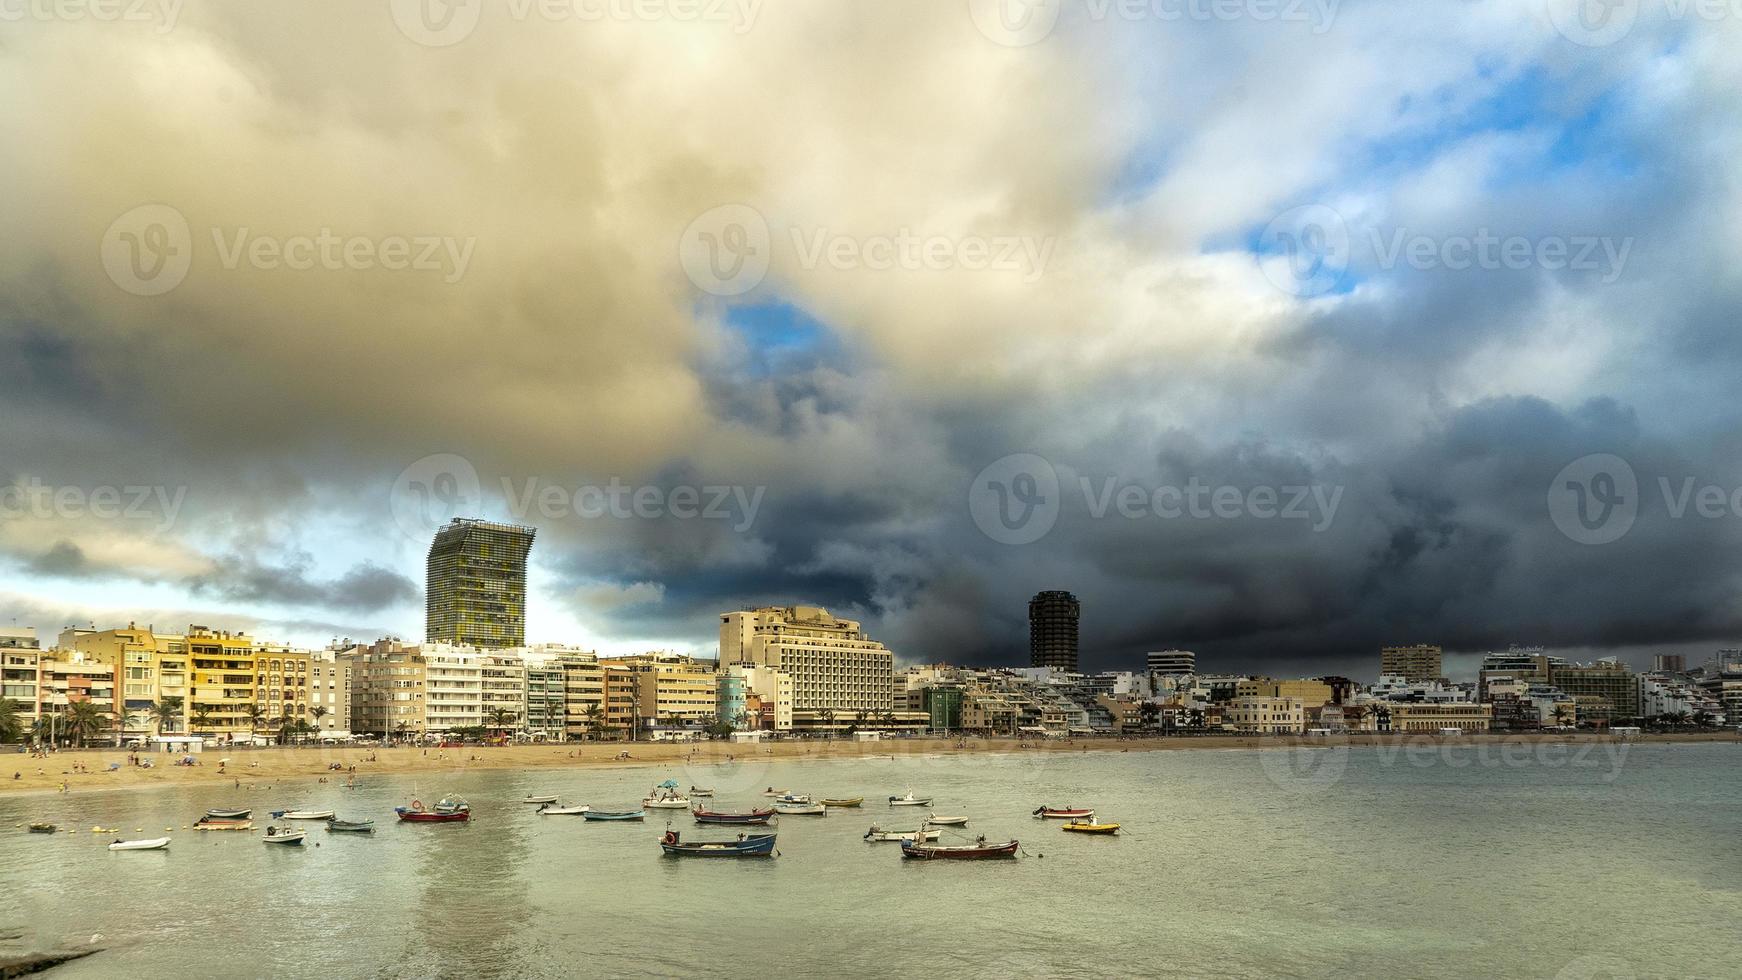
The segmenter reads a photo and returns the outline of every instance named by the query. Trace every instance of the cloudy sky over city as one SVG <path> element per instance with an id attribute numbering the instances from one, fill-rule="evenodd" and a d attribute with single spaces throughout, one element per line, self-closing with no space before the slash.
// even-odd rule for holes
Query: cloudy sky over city
<path id="1" fill-rule="evenodd" d="M 535 526 L 527 638 L 622 652 L 661 647 L 712 654 L 719 612 L 759 604 L 813 603 L 861 620 L 906 662 L 1024 663 L 1027 597 L 1045 588 L 1079 595 L 1086 665 L 1133 667 L 1146 649 L 1194 648 L 1206 669 L 1374 673 L 1380 644 L 1433 641 L 1465 654 L 1524 642 L 1583 656 L 1709 651 L 1742 642 L 1742 168 L 1742 10 L 1693 4 L 1314 0 L 819 3 L 795 0 L 330 0 L 289 4 L 148 0 L 109 8 L 32 0 L 0 17 L 0 168 L 8 175 L 0 250 L 0 616 L 51 634 L 71 623 L 229 626 L 300 643 L 423 633 L 423 555 L 436 525 L 459 514 Z"/>

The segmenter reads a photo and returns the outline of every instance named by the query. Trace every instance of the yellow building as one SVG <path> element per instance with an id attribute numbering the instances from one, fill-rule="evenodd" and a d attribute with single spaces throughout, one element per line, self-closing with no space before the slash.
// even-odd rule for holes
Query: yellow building
<path id="1" fill-rule="evenodd" d="M 1462 703 L 1410 703 L 1389 703 L 1391 730 L 1395 732 L 1433 732 L 1453 728 L 1469 732 L 1488 732 L 1492 722 L 1492 706 L 1488 704 Z"/>
<path id="2" fill-rule="evenodd" d="M 393 640 L 381 640 L 367 648 L 357 647 L 340 657 L 348 664 L 351 681 L 351 728 L 352 732 L 380 734 L 384 738 L 404 736 L 418 737 L 427 730 L 425 698 L 427 678 L 425 660 L 418 648 L 407 648 Z"/>
<path id="3" fill-rule="evenodd" d="M 604 660 L 607 725 L 619 730 L 637 731 L 656 726 L 666 728 L 706 726 L 714 721 L 717 709 L 717 678 L 715 661 L 673 655 L 646 654 Z"/>
<path id="4" fill-rule="evenodd" d="M 1315 707 L 1331 702 L 1334 696 L 1331 687 L 1322 681 L 1302 679 L 1280 680 L 1267 677 L 1258 677 L 1236 682 L 1235 698 L 1295 698 L 1300 700 L 1304 706 Z"/>
<path id="5" fill-rule="evenodd" d="M 255 703 L 261 710 L 261 719 L 257 726 L 260 732 L 279 732 L 286 723 L 309 722 L 310 690 L 312 659 L 310 652 L 272 644 L 257 644 L 255 648 Z"/>
<path id="6" fill-rule="evenodd" d="M 1241 733 L 1274 734 L 1296 734 L 1305 732 L 1305 706 L 1300 698 L 1285 696 L 1236 696 L 1223 712 L 1223 725 Z"/>
<path id="7" fill-rule="evenodd" d="M 191 625 L 186 637 L 189 675 L 187 708 L 192 732 L 247 737 L 253 726 L 249 708 L 256 703 L 256 657 L 253 640 L 245 634 L 211 630 L 203 626 Z"/>
<path id="8" fill-rule="evenodd" d="M 881 643 L 870 638 L 856 621 L 838 618 L 818 606 L 767 607 L 721 615 L 719 655 L 722 664 L 751 664 L 780 670 L 794 679 L 794 713 L 833 711 L 837 717 L 855 716 L 859 711 L 882 712 L 893 710 L 893 654 Z"/>

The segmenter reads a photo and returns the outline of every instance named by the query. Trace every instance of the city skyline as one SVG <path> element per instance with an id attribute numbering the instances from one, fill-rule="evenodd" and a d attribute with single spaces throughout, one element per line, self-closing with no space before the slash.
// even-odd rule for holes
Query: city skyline
<path id="1" fill-rule="evenodd" d="M 803 600 L 852 616 L 913 658 L 997 661 L 1023 646 L 1026 596 L 1067 587 L 1085 601 L 1084 663 L 1130 662 L 1155 646 L 1300 672 L 1341 671 L 1366 650 L 1418 636 L 1464 654 L 1523 641 L 1630 660 L 1742 641 L 1742 456 L 1737 447 L 1734 239 L 1711 216 L 1732 213 L 1728 63 L 1735 25 L 1643 13 L 1600 45 L 1533 8 L 1344 11 L 1328 24 L 1182 24 L 1071 13 L 1037 37 L 1012 37 L 959 3 L 892 4 L 852 15 L 861 45 L 821 61 L 813 38 L 839 30 L 834 11 L 770 7 L 753 23 L 488 21 L 449 39 L 376 4 L 336 5 L 315 19 L 192 3 L 165 29 L 77 18 L 22 22 L 5 55 L 20 81 L 0 101 L 16 145 L 46 150 L 11 167 L 19 213 L 0 261 L 0 613 L 43 626 L 137 618 L 216 623 L 297 639 L 418 632 L 426 517 L 476 516 L 538 527 L 528 638 L 701 650 L 716 609 Z M 494 120 L 423 134 L 422 121 Z M 1337 84 L 1296 85 L 1333 63 Z M 915 57 L 937 72 L 889 73 Z"/>

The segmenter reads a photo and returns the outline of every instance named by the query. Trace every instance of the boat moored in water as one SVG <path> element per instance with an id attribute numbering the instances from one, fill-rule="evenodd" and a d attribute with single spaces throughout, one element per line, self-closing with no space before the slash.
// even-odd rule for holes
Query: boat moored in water
<path id="1" fill-rule="evenodd" d="M 887 800 L 890 806 L 931 806 L 933 801 L 932 797 L 916 798 L 910 788 L 903 797 L 891 796 Z"/>
<path id="2" fill-rule="evenodd" d="M 926 822 L 933 826 L 943 826 L 956 827 L 965 826 L 970 818 L 966 816 L 939 816 L 934 814 L 926 817 Z"/>
<path id="3" fill-rule="evenodd" d="M 56 824 L 39 822 L 30 824 L 28 829 L 30 833 L 45 834 L 54 834 L 57 830 Z"/>
<path id="4" fill-rule="evenodd" d="M 216 808 L 206 811 L 205 818 L 217 820 L 245 820 L 251 817 L 251 808 Z"/>
<path id="5" fill-rule="evenodd" d="M 644 809 L 690 809 L 691 804 L 688 799 L 680 795 L 673 794 L 646 798 L 641 802 Z"/>
<path id="6" fill-rule="evenodd" d="M 1095 814 L 1094 809 L 1074 808 L 1056 808 L 1043 805 L 1034 811 L 1032 815 L 1045 819 L 1058 819 L 1093 818 Z"/>
<path id="7" fill-rule="evenodd" d="M 902 854 L 904 859 L 929 860 L 984 860 L 1010 858 L 1016 857 L 1019 844 L 1017 840 L 994 844 L 987 842 L 982 836 L 971 845 L 936 845 L 902 841 Z"/>
<path id="8" fill-rule="evenodd" d="M 750 825 L 767 825 L 769 821 L 776 813 L 775 809 L 753 810 L 747 813 L 737 813 L 710 811 L 700 808 L 691 811 L 697 823 L 706 824 Z"/>
<path id="9" fill-rule="evenodd" d="M 782 815 L 826 815 L 829 809 L 820 803 L 786 803 L 777 801 L 773 807 L 776 813 Z"/>
<path id="10" fill-rule="evenodd" d="M 715 795 L 715 791 L 710 788 L 699 788 L 692 785 L 687 794 L 692 797 L 711 797 Z"/>
<path id="11" fill-rule="evenodd" d="M 941 835 L 941 831 L 928 829 L 923 827 L 912 831 L 884 831 L 878 825 L 873 825 L 864 836 L 863 840 L 875 842 L 887 842 L 900 841 L 904 842 L 927 841 L 937 841 Z"/>
<path id="12" fill-rule="evenodd" d="M 535 795 L 527 796 L 522 802 L 526 804 L 533 804 L 540 805 L 557 803 L 558 797 L 555 793 L 548 795 Z"/>
<path id="13" fill-rule="evenodd" d="M 262 839 L 263 843 L 290 846 L 301 846 L 306 838 L 306 831 L 283 829 L 269 826 L 265 835 Z"/>
<path id="14" fill-rule="evenodd" d="M 690 842 L 682 842 L 679 832 L 669 829 L 660 840 L 663 853 L 668 856 L 717 857 L 770 857 L 774 855 L 776 834 L 740 835 L 738 840 Z"/>
<path id="15" fill-rule="evenodd" d="M 1119 823 L 1099 824 L 1090 819 L 1076 818 L 1063 825 L 1062 830 L 1073 832 L 1106 835 L 1116 835 L 1120 827 Z"/>
<path id="16" fill-rule="evenodd" d="M 602 811 L 590 809 L 582 815 L 584 819 L 590 821 L 640 821 L 645 819 L 645 810 L 621 811 Z"/>
<path id="17" fill-rule="evenodd" d="M 279 819 L 290 820 L 329 820 L 335 816 L 335 811 L 331 810 L 299 809 L 272 811 L 272 816 Z"/>
<path id="18" fill-rule="evenodd" d="M 410 807 L 396 807 L 395 811 L 401 821 L 430 823 L 445 822 L 468 822 L 471 809 L 468 802 L 458 798 L 445 798 L 429 809 L 419 800 L 414 800 Z"/>
<path id="19" fill-rule="evenodd" d="M 590 809 L 589 805 L 564 805 L 553 802 L 542 806 L 537 811 L 539 815 L 585 815 Z"/>
<path id="20" fill-rule="evenodd" d="M 862 796 L 857 798 L 842 798 L 838 799 L 826 798 L 820 801 L 823 806 L 834 808 L 857 808 L 861 806 L 865 800 Z"/>
<path id="21" fill-rule="evenodd" d="M 171 842 L 171 838 L 162 838 L 127 841 L 117 840 L 108 845 L 108 849 L 112 851 L 153 850 L 165 850 Z"/>
<path id="22" fill-rule="evenodd" d="M 347 833 L 373 833 L 375 829 L 374 820 L 350 821 L 334 818 L 327 821 L 327 831 L 334 833 L 342 832 Z"/>
<path id="23" fill-rule="evenodd" d="M 248 819 L 223 819 L 207 817 L 195 822 L 192 826 L 196 831 L 246 831 L 253 829 L 253 822 Z"/>

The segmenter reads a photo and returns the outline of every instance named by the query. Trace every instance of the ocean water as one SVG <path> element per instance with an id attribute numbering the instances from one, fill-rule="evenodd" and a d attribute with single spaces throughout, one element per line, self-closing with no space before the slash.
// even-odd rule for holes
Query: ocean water
<path id="1" fill-rule="evenodd" d="M 332 783 L 0 798 L 0 954 L 98 940 L 105 952 L 59 969 L 55 977 L 352 977 L 803 976 L 1510 977 L 1742 977 L 1742 744 L 1411 750 L 1360 748 L 929 756 L 846 762 L 765 761 L 604 771 L 465 774 L 439 782 L 371 776 L 354 791 Z M 668 816 L 618 825 L 539 815 L 518 800 L 545 791 L 603 808 L 632 808 L 650 785 L 666 778 L 717 788 L 720 809 L 763 804 L 763 788 L 867 798 L 864 809 L 780 820 L 778 857 L 769 861 L 664 859 L 656 843 Z M 1007 862 L 903 862 L 897 845 L 862 842 L 868 825 L 911 827 L 918 815 L 882 802 L 908 788 L 937 798 L 936 812 L 970 815 L 967 833 L 1022 840 L 1024 856 Z M 270 809 L 316 805 L 379 821 L 375 836 L 330 835 L 315 823 L 305 849 L 267 847 L 253 834 L 182 831 L 205 808 L 234 804 Z M 110 835 L 31 835 L 13 825 L 41 818 L 69 827 L 120 826 L 124 838 L 173 835 L 167 852 L 109 853 Z M 1041 803 L 1087 805 L 1125 828 L 1118 838 L 1072 835 L 1029 815 Z M 396 825 L 393 805 L 463 794 L 476 808 L 471 825 Z M 669 821 L 691 838 L 736 834 L 729 828 L 699 828 L 680 810 Z"/>

